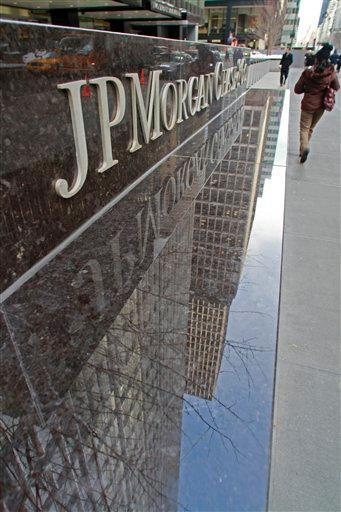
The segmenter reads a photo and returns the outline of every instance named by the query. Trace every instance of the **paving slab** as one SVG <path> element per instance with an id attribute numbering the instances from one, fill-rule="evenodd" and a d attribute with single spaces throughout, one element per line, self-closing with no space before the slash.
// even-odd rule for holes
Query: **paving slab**
<path id="1" fill-rule="evenodd" d="M 312 158 L 309 165 L 304 166 L 299 163 L 298 150 L 294 152 L 291 148 L 291 152 L 288 153 L 288 162 L 287 177 L 293 180 L 303 183 L 307 181 L 317 182 L 323 184 L 335 187 L 340 187 L 340 166 L 339 168 L 340 158 L 336 161 L 333 155 L 327 153 L 317 159 L 315 158 L 316 154 L 312 153 Z M 323 158 L 324 164 L 321 166 L 321 158 Z M 287 179 L 287 184 L 290 182 Z M 290 143 L 290 137 L 289 139 L 289 145 Z"/>
<path id="2" fill-rule="evenodd" d="M 305 511 L 332 512 L 340 510 L 340 483 L 339 478 L 340 456 L 340 395 L 339 391 L 340 353 L 340 147 L 340 93 L 334 111 L 326 114 L 316 128 L 309 157 L 304 166 L 298 162 L 298 135 L 301 98 L 293 93 L 293 87 L 302 70 L 293 70 L 290 75 L 291 100 L 289 129 L 281 290 L 274 411 L 274 425 L 272 447 L 268 508 L 271 512 L 288 511 Z"/>
<path id="3" fill-rule="evenodd" d="M 338 421 L 340 410 L 335 406 L 339 400 L 337 390 L 338 376 L 331 373 L 285 362 L 280 360 L 278 365 L 277 386 L 281 394 L 276 406 L 273 439 L 272 468 L 270 486 L 270 498 L 269 511 L 274 512 L 284 511 L 335 512 L 339 511 L 339 487 L 335 476 L 339 469 L 339 452 L 336 448 L 335 425 Z"/>
<path id="4" fill-rule="evenodd" d="M 339 245 L 334 241 L 321 240 L 317 238 L 310 238 L 286 232 L 284 241 L 283 254 L 280 308 L 295 308 L 296 306 L 306 304 L 307 310 L 313 307 L 329 310 L 338 310 L 340 301 L 339 292 L 339 264 L 340 258 Z M 296 224 L 291 229 L 299 229 Z M 279 332 L 279 342 L 281 342 L 281 332 Z M 281 327 L 281 309 L 280 310 L 280 329 Z"/>
<path id="5" fill-rule="evenodd" d="M 282 345 L 280 354 L 278 361 L 282 360 L 293 364 L 317 369 L 337 374 L 340 370 L 339 329 L 339 311 L 327 310 L 310 306 L 307 308 L 305 304 L 296 306 L 291 308 L 288 307 L 282 308 L 281 336 L 286 339 L 286 344 Z"/>
<path id="6" fill-rule="evenodd" d="M 312 181 L 302 181 L 300 175 L 295 179 L 288 179 L 286 191 L 295 203 L 295 209 L 288 208 L 286 212 L 286 219 L 288 227 L 287 232 L 321 239 L 340 240 L 340 211 L 339 204 L 340 188 L 332 185 L 328 185 Z M 318 202 L 319 208 L 315 207 Z"/>

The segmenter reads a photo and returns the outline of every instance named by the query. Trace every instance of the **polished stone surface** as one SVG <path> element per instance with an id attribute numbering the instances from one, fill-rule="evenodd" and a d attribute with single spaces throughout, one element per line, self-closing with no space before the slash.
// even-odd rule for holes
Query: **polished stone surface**
<path id="1" fill-rule="evenodd" d="M 63 511 L 190 511 L 262 510 L 266 507 L 282 239 L 285 167 L 283 141 L 278 143 L 278 130 L 286 131 L 283 112 L 284 92 L 252 89 L 229 100 L 199 118 L 189 132 L 180 131 L 157 153 L 141 150 L 139 174 L 164 157 L 144 179 L 116 202 L 115 173 L 105 185 L 97 179 L 68 203 L 60 203 L 57 195 L 46 196 L 54 166 L 46 167 L 50 145 L 35 151 L 36 159 L 23 164 L 19 149 L 12 174 L 6 166 L 2 184 L 21 230 L 5 238 L 9 252 L 17 244 L 7 269 L 18 277 L 6 294 L 2 306 L 1 408 L 2 472 L 5 505 L 8 511 L 34 510 Z M 66 133 L 64 123 L 50 123 L 55 136 L 51 159 L 74 158 L 71 144 L 58 155 L 57 146 L 64 148 Z M 133 178 L 135 161 L 126 171 L 127 182 Z M 60 223 L 69 207 L 69 224 Z M 42 29 L 46 38 L 57 29 Z M 51 75 L 33 80 L 50 81 Z M 68 244 L 57 245 L 68 235 Z M 28 227 L 21 227 L 20 218 L 24 219 Z M 90 220 L 79 230 L 81 220 Z M 55 251 L 49 258 L 47 251 L 53 247 Z M 36 173 L 38 182 L 29 180 Z M 30 267 L 41 257 L 40 264 Z"/>
<path id="2" fill-rule="evenodd" d="M 94 214 L 201 127 L 240 96 L 245 84 L 183 122 L 134 153 L 128 151 L 132 127 L 131 94 L 125 73 L 138 73 L 142 92 L 147 97 L 150 71 L 161 69 L 160 88 L 167 82 L 213 72 L 218 61 L 226 67 L 235 66 L 239 57 L 248 57 L 247 51 L 232 48 L 222 53 L 219 46 L 117 34 L 26 24 L 0 23 L 0 29 L 7 59 L 15 62 L 2 62 L 0 69 L 1 81 L 2 139 L 1 151 L 2 169 L 2 210 L 4 230 L 1 247 L 1 260 L 6 263 L 1 267 L 1 292 Z M 126 116 L 111 132 L 114 157 L 119 163 L 102 174 L 97 173 L 102 157 L 101 133 L 95 87 L 83 87 L 81 91 L 84 122 L 87 142 L 89 169 L 86 182 L 72 202 L 56 196 L 53 183 L 62 177 L 72 184 L 76 162 L 76 156 L 68 98 L 66 92 L 57 88 L 58 85 L 78 80 L 88 80 L 111 75 L 122 80 L 126 89 Z M 109 90 L 109 111 L 114 110 L 115 95 Z M 139 126 L 139 140 L 143 139 Z"/>

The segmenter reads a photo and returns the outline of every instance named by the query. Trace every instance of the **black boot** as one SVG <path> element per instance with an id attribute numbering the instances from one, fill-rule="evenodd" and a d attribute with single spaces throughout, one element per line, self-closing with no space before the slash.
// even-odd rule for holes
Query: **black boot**
<path id="1" fill-rule="evenodd" d="M 300 156 L 301 156 L 300 162 L 303 163 L 306 161 L 309 153 L 309 149 L 305 149 Z"/>

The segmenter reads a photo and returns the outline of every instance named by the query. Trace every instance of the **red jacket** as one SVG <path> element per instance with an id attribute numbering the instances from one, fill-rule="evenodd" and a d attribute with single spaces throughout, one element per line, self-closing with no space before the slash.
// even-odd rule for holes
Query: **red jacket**
<path id="1" fill-rule="evenodd" d="M 300 94 L 304 93 L 304 96 L 301 105 L 302 110 L 309 111 L 316 111 L 324 108 L 323 104 L 324 96 L 327 87 L 330 86 L 336 91 L 340 88 L 340 85 L 335 71 L 333 66 L 330 66 L 321 73 L 317 72 L 314 67 L 304 70 L 300 78 L 296 84 L 294 90 L 296 94 Z"/>

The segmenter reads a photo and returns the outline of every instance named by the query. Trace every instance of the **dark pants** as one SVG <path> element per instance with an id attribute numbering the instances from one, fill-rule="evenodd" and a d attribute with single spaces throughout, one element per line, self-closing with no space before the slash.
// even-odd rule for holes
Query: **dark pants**
<path id="1" fill-rule="evenodd" d="M 281 67 L 280 80 L 280 85 L 281 85 L 285 84 L 288 77 L 289 72 L 289 68 Z"/>

